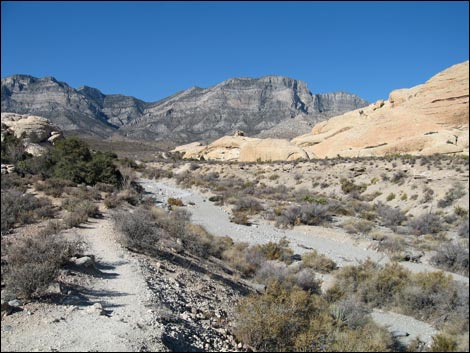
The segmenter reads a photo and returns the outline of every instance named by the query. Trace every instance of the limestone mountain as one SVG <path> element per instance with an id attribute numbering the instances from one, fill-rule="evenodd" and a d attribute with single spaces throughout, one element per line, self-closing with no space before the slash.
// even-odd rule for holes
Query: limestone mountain
<path id="1" fill-rule="evenodd" d="M 76 89 L 51 77 L 37 78 L 26 75 L 14 75 L 1 80 L 2 112 L 39 115 L 48 118 L 66 133 L 85 134 L 107 137 L 117 133 L 133 139 L 156 140 L 166 140 L 178 143 L 186 143 L 194 141 L 211 141 L 228 134 L 232 134 L 234 130 L 243 130 L 249 136 L 292 138 L 302 132 L 307 133 L 314 124 L 335 115 L 368 105 L 368 103 L 356 95 L 342 92 L 323 94 L 312 94 L 304 82 L 286 77 L 278 76 L 268 76 L 260 78 L 233 78 L 208 88 L 193 87 L 156 102 L 145 102 L 133 97 L 114 94 L 107 95 L 95 88 L 84 86 Z"/>

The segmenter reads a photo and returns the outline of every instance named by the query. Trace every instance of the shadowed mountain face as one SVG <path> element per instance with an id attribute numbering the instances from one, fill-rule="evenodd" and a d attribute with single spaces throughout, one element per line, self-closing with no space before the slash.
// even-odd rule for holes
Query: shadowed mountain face
<path id="1" fill-rule="evenodd" d="M 206 89 L 194 87 L 154 103 L 148 103 L 129 96 L 104 94 L 97 89 L 85 86 L 75 89 L 51 77 L 40 78 L 24 75 L 16 75 L 1 79 L 2 111 L 38 115 L 48 118 L 65 132 L 108 137 L 117 132 L 132 139 L 157 140 L 170 140 L 176 143 L 186 143 L 194 141 L 210 141 L 238 130 L 242 130 L 249 136 L 278 137 L 289 138 L 310 130 L 313 125 L 332 116 L 362 107 L 369 104 L 355 95 L 342 92 L 323 94 L 312 94 L 304 82 L 281 76 L 268 76 L 256 79 L 248 78 L 233 78 Z"/>

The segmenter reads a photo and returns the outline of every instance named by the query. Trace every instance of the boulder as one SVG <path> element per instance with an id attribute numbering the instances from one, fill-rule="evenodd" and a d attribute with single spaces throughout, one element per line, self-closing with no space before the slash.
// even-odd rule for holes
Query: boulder
<path id="1" fill-rule="evenodd" d="M 16 137 L 22 140 L 26 152 L 27 152 L 35 156 L 43 155 L 47 150 L 46 145 L 52 145 L 57 141 L 63 138 L 63 134 L 59 128 L 51 123 L 48 119 L 38 116 L 17 114 L 15 113 L 1 113 L 2 131 L 2 142 L 6 134 L 12 134 Z"/>

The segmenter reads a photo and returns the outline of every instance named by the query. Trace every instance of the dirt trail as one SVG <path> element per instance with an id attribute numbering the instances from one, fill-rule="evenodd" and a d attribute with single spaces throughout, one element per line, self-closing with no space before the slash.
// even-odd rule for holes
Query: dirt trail
<path id="1" fill-rule="evenodd" d="M 151 294 L 142 275 L 137 259 L 123 249 L 115 242 L 111 219 L 106 213 L 103 219 L 87 222 L 82 228 L 69 231 L 71 237 L 79 236 L 89 244 L 89 253 L 95 255 L 98 270 L 80 292 L 80 296 L 69 295 L 64 302 L 70 305 L 36 304 L 32 303 L 26 306 L 24 311 L 5 317 L 2 321 L 2 330 L 1 351 L 106 351 L 110 352 L 131 351 L 165 350 L 159 339 L 161 334 L 157 326 L 153 326 L 151 309 L 145 305 L 150 302 Z M 91 309 L 91 304 L 100 303 L 104 310 L 104 316 Z"/>

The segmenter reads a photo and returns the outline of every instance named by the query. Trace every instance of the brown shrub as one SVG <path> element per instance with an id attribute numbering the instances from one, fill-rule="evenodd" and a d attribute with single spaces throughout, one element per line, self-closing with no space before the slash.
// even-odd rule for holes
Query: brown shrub
<path id="1" fill-rule="evenodd" d="M 322 254 L 320 254 L 315 250 L 302 255 L 302 266 L 305 268 L 310 268 L 316 271 L 324 273 L 328 273 L 336 269 L 338 267 L 334 261 Z"/>
<path id="2" fill-rule="evenodd" d="M 4 249 L 6 253 L 7 263 L 4 275 L 4 278 L 7 288 L 20 296 L 27 298 L 42 294 L 49 285 L 57 276 L 60 266 L 64 264 L 69 258 L 83 251 L 83 244 L 79 242 L 75 242 L 69 241 L 58 235 L 39 235 L 37 236 L 25 237 L 17 239 L 13 242 L 8 244 Z"/>

